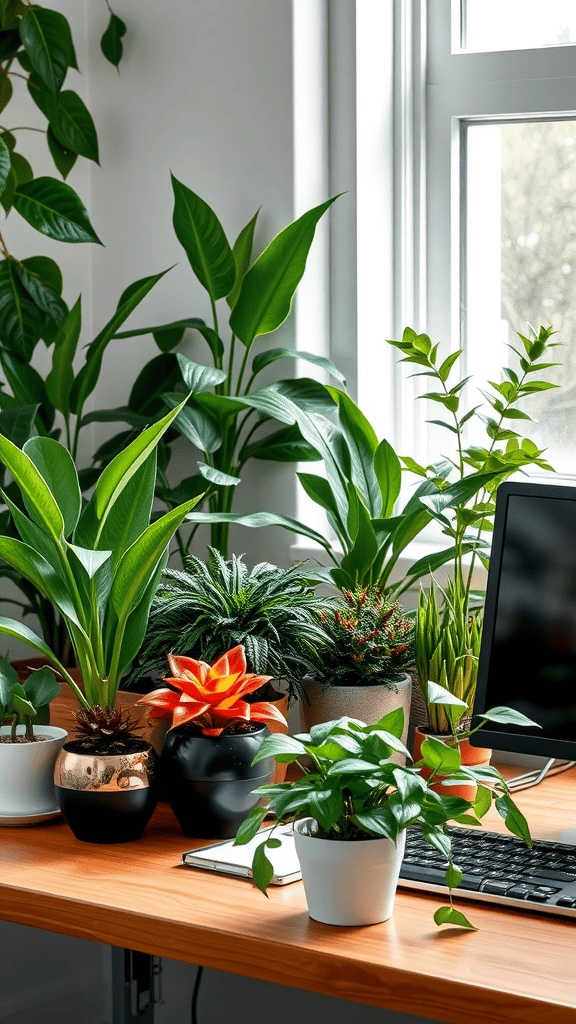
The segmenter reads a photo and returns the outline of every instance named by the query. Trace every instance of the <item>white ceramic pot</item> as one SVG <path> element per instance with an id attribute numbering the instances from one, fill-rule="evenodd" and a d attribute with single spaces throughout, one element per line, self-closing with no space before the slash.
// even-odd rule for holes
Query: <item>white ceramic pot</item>
<path id="1" fill-rule="evenodd" d="M 49 737 L 41 741 L 28 743 L 0 743 L 0 817 L 32 816 L 57 812 L 58 808 L 54 787 L 54 766 L 60 750 L 68 735 L 66 731 L 55 726 L 44 725 L 35 727 L 36 733 Z M 0 736 L 10 735 L 11 726 L 1 726 Z M 25 726 L 17 726 L 17 734 L 22 736 L 25 732 Z"/>
<path id="2" fill-rule="evenodd" d="M 294 823 L 295 846 L 300 864 L 310 917 L 317 921 L 331 925 L 352 926 L 368 925 L 388 920 L 392 915 L 399 874 L 405 846 L 405 831 L 400 832 L 396 846 L 387 838 L 352 841 L 333 841 L 320 838 L 311 833 L 317 824 L 311 817 Z"/>
<path id="3" fill-rule="evenodd" d="M 406 745 L 408 733 L 412 688 L 412 678 L 407 672 L 399 682 L 390 687 L 384 685 L 348 687 L 344 686 L 331 686 L 324 688 L 320 684 L 306 678 L 303 682 L 306 696 L 301 700 L 301 710 L 303 731 L 309 732 L 312 725 L 334 720 L 344 716 L 358 719 L 368 724 L 373 724 L 380 720 L 383 716 L 399 707 L 404 710 L 404 727 L 402 739 Z M 405 764 L 405 755 L 396 754 L 391 758 L 397 763 Z"/>

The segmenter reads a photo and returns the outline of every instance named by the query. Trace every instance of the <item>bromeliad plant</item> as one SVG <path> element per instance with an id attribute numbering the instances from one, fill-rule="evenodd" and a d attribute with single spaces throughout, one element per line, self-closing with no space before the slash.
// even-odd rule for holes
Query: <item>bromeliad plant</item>
<path id="1" fill-rule="evenodd" d="M 250 671 L 286 681 L 292 698 L 300 694 L 302 677 L 311 670 L 328 643 L 326 632 L 318 620 L 319 613 L 331 603 L 317 596 L 303 566 L 295 566 L 287 570 L 267 563 L 261 563 L 251 568 L 237 555 L 225 560 L 216 549 L 210 549 L 206 563 L 193 555 L 187 558 L 184 570 L 167 569 L 163 574 L 153 602 L 146 637 L 133 677 L 162 673 L 165 663 L 165 652 L 212 661 L 224 647 L 243 645 Z"/>
<path id="2" fill-rule="evenodd" d="M 137 703 L 152 708 L 148 714 L 149 720 L 172 718 L 171 729 L 181 725 L 196 724 L 204 736 L 218 736 L 225 733 L 245 730 L 251 722 L 275 721 L 287 726 L 284 716 L 269 702 L 245 702 L 243 697 L 261 688 L 271 677 L 247 673 L 244 646 L 238 645 L 209 664 L 190 658 L 167 655 L 172 675 L 163 680 L 174 689 L 160 688 L 140 699 Z"/>
<path id="3" fill-rule="evenodd" d="M 9 618 L 0 618 L 0 632 L 23 641 L 51 661 L 70 685 L 83 708 L 113 708 L 120 679 L 137 654 L 143 640 L 153 595 L 167 560 L 169 542 L 197 499 L 192 499 L 150 523 L 156 476 L 156 446 L 181 409 L 177 408 L 142 433 L 100 475 L 90 501 L 83 506 L 77 472 L 69 451 L 52 438 L 37 437 L 29 439 L 21 450 L 0 434 L 0 459 L 11 474 L 22 498 L 22 508 L 3 493 L 21 539 L 0 536 L 0 557 L 34 585 L 42 595 L 52 603 L 64 620 L 83 680 L 83 692 L 45 642 L 24 624 Z"/>
<path id="4" fill-rule="evenodd" d="M 315 819 L 318 838 L 349 842 L 385 837 L 395 844 L 402 830 L 413 827 L 419 828 L 427 842 L 445 859 L 449 904 L 438 909 L 434 915 L 435 923 L 474 927 L 452 903 L 452 891 L 462 879 L 462 873 L 453 862 L 450 836 L 446 826 L 449 821 L 477 826 L 493 802 L 510 832 L 532 845 L 528 825 L 512 799 L 506 782 L 494 767 L 473 768 L 461 765 L 459 750 L 431 737 L 427 738 L 422 747 L 422 760 L 410 767 L 389 762 L 392 751 L 400 751 L 410 756 L 400 739 L 404 723 L 402 709 L 396 709 L 372 726 L 347 717 L 312 727 L 310 733 L 294 736 L 274 735 L 265 739 L 254 758 L 254 763 L 272 755 L 282 764 L 295 763 L 303 775 L 292 782 L 262 786 L 255 792 L 272 800 L 276 824 L 284 824 L 308 817 Z M 255 885 L 265 894 L 274 872 L 265 850 L 282 844 L 272 833 L 255 851 L 252 868 Z M 431 787 L 437 774 L 445 775 L 444 784 L 475 781 L 479 784 L 475 803 L 457 797 L 437 794 Z M 269 808 L 257 807 L 239 828 L 235 843 L 244 844 L 255 838 Z M 422 777 L 419 768 L 427 765 L 431 773 L 427 781 Z M 492 719 L 502 721 L 497 716 L 506 709 L 492 709 Z M 309 769 L 301 762 L 305 755 L 313 764 Z"/>
<path id="5" fill-rule="evenodd" d="M 27 741 L 35 741 L 34 724 L 46 724 L 49 719 L 49 704 L 59 693 L 61 688 L 51 669 L 47 667 L 31 672 L 23 684 L 19 683 L 17 670 L 4 658 L 0 656 L 0 725 L 11 724 L 10 742 L 16 742 L 18 725 L 23 723 L 25 727 L 25 737 Z"/>

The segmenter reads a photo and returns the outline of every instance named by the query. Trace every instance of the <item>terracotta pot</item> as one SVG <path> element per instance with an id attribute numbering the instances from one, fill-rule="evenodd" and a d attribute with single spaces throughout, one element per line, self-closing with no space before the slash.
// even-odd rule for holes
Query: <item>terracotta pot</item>
<path id="1" fill-rule="evenodd" d="M 472 767 L 489 766 L 492 753 L 490 748 L 477 747 L 470 744 L 469 739 L 459 741 L 459 748 L 462 764 Z M 477 791 L 477 785 L 473 783 L 456 786 L 443 786 L 440 780 L 446 776 L 437 775 L 432 787 L 437 792 L 444 795 L 455 796 L 473 802 Z M 450 738 L 429 732 L 417 727 L 414 736 L 414 761 L 421 760 L 421 747 L 424 740 L 429 736 L 433 735 L 435 739 L 445 742 Z M 423 777 L 427 779 L 431 776 L 431 770 L 423 766 L 420 770 Z"/>
<path id="2" fill-rule="evenodd" d="M 302 730 L 309 733 L 311 726 L 346 716 L 358 719 L 368 724 L 373 724 L 380 720 L 383 716 L 399 707 L 404 710 L 404 727 L 402 739 L 405 744 L 408 732 L 412 684 L 411 677 L 407 672 L 402 679 L 392 687 L 382 685 L 349 687 L 345 686 L 331 686 L 324 688 L 320 684 L 308 679 L 302 681 L 306 696 L 301 700 Z M 405 757 L 401 754 L 395 754 L 391 759 L 397 763 L 405 764 Z"/>

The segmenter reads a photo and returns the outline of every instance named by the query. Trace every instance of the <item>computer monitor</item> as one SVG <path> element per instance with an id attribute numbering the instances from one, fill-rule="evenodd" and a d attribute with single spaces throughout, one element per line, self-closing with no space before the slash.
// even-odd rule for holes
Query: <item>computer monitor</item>
<path id="1" fill-rule="evenodd" d="M 493 706 L 508 706 L 522 712 L 539 724 L 540 728 L 520 728 L 490 723 L 473 737 L 472 743 L 502 750 L 576 761 L 576 487 L 527 481 L 501 483 L 497 493 L 493 540 L 487 586 L 484 621 L 474 713 L 479 714 Z"/>

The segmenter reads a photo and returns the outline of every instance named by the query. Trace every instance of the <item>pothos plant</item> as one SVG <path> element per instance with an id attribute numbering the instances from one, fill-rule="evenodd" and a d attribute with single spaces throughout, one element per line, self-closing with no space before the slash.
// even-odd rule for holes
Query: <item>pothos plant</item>
<path id="1" fill-rule="evenodd" d="M 0 617 L 0 633 L 15 637 L 45 656 L 61 673 L 74 692 L 82 708 L 98 718 L 100 711 L 114 708 L 120 678 L 139 651 L 145 632 L 152 598 L 168 556 L 168 546 L 176 530 L 195 503 L 195 497 L 157 519 L 151 520 L 156 474 L 156 446 L 180 411 L 178 407 L 144 431 L 102 471 L 89 502 L 83 504 L 76 468 L 68 450 L 53 438 L 30 438 L 21 450 L 0 434 L 0 459 L 12 476 L 22 496 L 23 509 L 3 493 L 20 539 L 0 536 L 0 556 L 54 605 L 65 622 L 82 676 L 82 690 L 46 643 L 24 624 L 9 618 Z M 108 729 L 108 716 L 102 720 Z"/>
<path id="2" fill-rule="evenodd" d="M 512 800 L 507 784 L 494 767 L 473 768 L 462 765 L 457 745 L 452 748 L 430 736 L 422 745 L 422 760 L 409 767 L 397 765 L 388 759 L 394 750 L 410 756 L 401 741 L 404 718 L 402 709 L 396 709 L 372 726 L 348 717 L 313 726 L 309 734 L 290 736 L 278 734 L 265 738 L 254 759 L 254 763 L 273 755 L 280 764 L 297 764 L 302 774 L 295 781 L 262 786 L 255 792 L 272 801 L 276 826 L 309 817 L 316 821 L 318 841 L 328 839 L 346 842 L 360 841 L 368 837 L 385 837 L 395 844 L 402 830 L 413 827 L 420 829 L 425 840 L 445 858 L 449 904 L 441 907 L 434 914 L 435 923 L 475 928 L 453 904 L 452 891 L 462 879 L 462 872 L 453 861 L 450 835 L 446 827 L 448 821 L 477 826 L 493 802 L 510 831 L 532 846 L 528 824 Z M 272 833 L 255 850 L 252 866 L 254 882 L 265 895 L 273 875 L 273 868 L 265 850 L 281 846 L 281 840 Z M 444 783 L 478 782 L 478 794 L 473 804 L 461 798 L 437 793 L 433 787 L 437 774 L 445 775 Z M 269 808 L 262 805 L 254 809 L 238 830 L 235 844 L 242 845 L 255 838 Z M 509 709 L 496 708 L 483 717 L 502 722 L 501 715 Z M 424 766 L 431 770 L 426 781 L 418 770 Z M 306 756 L 310 767 L 301 760 Z"/>

